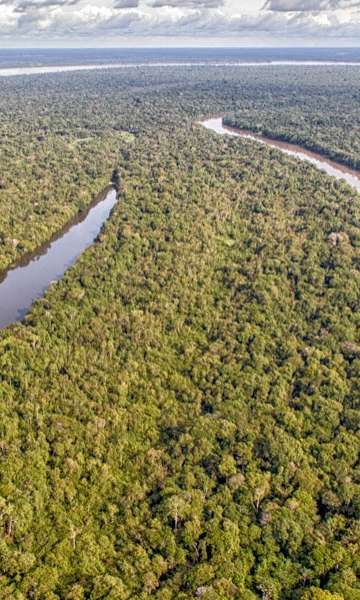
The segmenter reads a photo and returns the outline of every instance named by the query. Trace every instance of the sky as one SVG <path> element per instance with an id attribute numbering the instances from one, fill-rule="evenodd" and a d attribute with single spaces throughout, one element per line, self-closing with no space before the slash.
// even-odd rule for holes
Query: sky
<path id="1" fill-rule="evenodd" d="M 88 47 L 205 46 L 249 47 L 276 46 L 360 46 L 360 0 L 0 0 L 0 47 Z"/>

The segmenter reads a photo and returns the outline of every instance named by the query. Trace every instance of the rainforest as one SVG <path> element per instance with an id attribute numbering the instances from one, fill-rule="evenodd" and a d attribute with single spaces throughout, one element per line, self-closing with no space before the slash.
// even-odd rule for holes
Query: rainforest
<path id="1" fill-rule="evenodd" d="M 356 66 L 163 66 L 0 77 L 0 271 L 19 263 L 90 206 L 96 196 L 112 182 L 119 197 L 95 241 L 33 305 L 24 318 L 0 331 L 0 600 L 143 600 L 150 598 L 161 600 L 360 600 L 360 194 L 354 187 L 282 152 L 252 140 L 213 133 L 201 126 L 200 121 L 220 115 L 225 124 L 292 142 L 352 168 L 360 169 L 360 68 Z"/>

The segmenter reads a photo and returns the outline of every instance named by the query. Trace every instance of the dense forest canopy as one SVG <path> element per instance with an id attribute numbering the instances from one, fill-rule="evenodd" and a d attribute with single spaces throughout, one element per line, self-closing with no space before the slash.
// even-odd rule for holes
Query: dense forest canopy
<path id="1" fill-rule="evenodd" d="M 33 249 L 46 240 L 76 212 L 85 206 L 92 196 L 108 183 L 112 167 L 117 165 L 117 155 L 129 144 L 129 134 L 150 136 L 160 128 L 181 127 L 203 116 L 224 112 L 226 122 L 300 142 L 354 166 L 358 165 L 360 158 L 359 135 L 360 123 L 360 69 L 354 66 L 342 67 L 284 67 L 221 67 L 136 68 L 124 70 L 8 78 L 0 80 L 0 95 L 1 153 L 0 200 L 2 208 L 0 219 L 0 266 L 4 267 L 12 263 L 20 254 Z"/>
<path id="2" fill-rule="evenodd" d="M 223 69 L 199 67 L 62 74 L 0 80 L 1 178 L 1 266 L 5 266 L 46 239 L 107 183 L 114 168 L 120 175 L 119 203 L 97 241 L 33 309 L 24 322 L 0 332 L 0 378 L 1 425 L 0 444 L 0 598 L 20 600 L 146 599 L 263 600 L 360 600 L 360 504 L 359 435 L 360 337 L 359 330 L 360 274 L 360 199 L 354 190 L 309 166 L 253 142 L 210 134 L 195 123 L 203 116 L 222 113 L 244 126 L 288 135 L 357 164 L 360 159 L 358 140 L 352 133 L 359 124 L 359 70 L 354 67 Z"/>
<path id="3" fill-rule="evenodd" d="M 360 104 L 359 69 L 351 68 L 345 69 L 334 75 L 333 69 L 319 71 L 308 68 L 303 77 L 298 77 L 296 71 L 289 74 L 288 69 L 277 69 L 271 76 L 271 82 L 267 78 L 265 85 L 256 87 L 256 93 L 250 93 L 242 104 L 225 117 L 225 124 L 238 126 L 279 139 L 302 145 L 309 149 L 323 153 L 333 159 L 360 170 Z"/>

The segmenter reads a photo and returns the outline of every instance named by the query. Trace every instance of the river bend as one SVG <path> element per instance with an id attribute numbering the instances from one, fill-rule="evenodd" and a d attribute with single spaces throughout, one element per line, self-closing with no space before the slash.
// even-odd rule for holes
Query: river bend
<path id="1" fill-rule="evenodd" d="M 221 117 L 216 117 L 199 122 L 205 128 L 218 134 L 225 135 L 225 134 L 246 139 L 249 139 L 267 146 L 281 150 L 285 154 L 310 163 L 329 175 L 338 179 L 344 180 L 351 186 L 360 192 L 360 172 L 341 164 L 326 158 L 320 154 L 303 148 L 297 145 L 265 137 L 246 130 L 237 129 L 224 126 L 223 121 Z"/>
<path id="2" fill-rule="evenodd" d="M 0 277 L 0 329 L 24 318 L 35 300 L 41 298 L 51 283 L 60 279 L 82 253 L 87 248 L 92 244 L 99 234 L 102 226 L 109 216 L 117 201 L 117 194 L 114 188 L 110 187 L 99 195 L 85 212 L 78 215 L 48 242 L 35 252 L 25 256 L 16 264 L 5 271 Z M 285 154 L 310 163 L 335 178 L 344 180 L 360 193 L 360 172 L 354 170 L 326 158 L 317 153 L 306 150 L 296 145 L 271 139 L 247 131 L 225 127 L 221 117 L 204 120 L 200 124 L 205 128 L 218 134 L 234 136 L 252 140 L 280 150 Z"/>

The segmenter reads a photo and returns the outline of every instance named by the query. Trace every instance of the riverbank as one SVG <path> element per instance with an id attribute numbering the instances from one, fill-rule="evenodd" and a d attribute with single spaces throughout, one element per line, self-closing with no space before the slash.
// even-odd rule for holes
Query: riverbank
<path id="1" fill-rule="evenodd" d="M 360 193 L 360 172 L 350 168 L 343 164 L 330 160 L 325 156 L 307 149 L 300 146 L 254 133 L 249 130 L 245 130 L 225 125 L 222 117 L 216 116 L 216 117 L 199 122 L 204 127 L 218 134 L 224 135 L 228 134 L 234 136 L 252 140 L 276 149 L 280 150 L 287 155 L 310 163 L 331 176 L 345 181 Z"/>
<path id="2" fill-rule="evenodd" d="M 300 138 L 294 141 L 294 132 L 286 134 L 272 130 L 266 127 L 260 132 L 250 127 L 241 127 L 239 124 L 224 116 L 223 125 L 230 130 L 240 131 L 252 135 L 256 138 L 270 140 L 276 142 L 283 142 L 290 145 L 290 146 L 299 147 L 308 152 L 316 154 L 338 165 L 342 165 L 358 173 L 360 164 L 359 160 L 352 158 L 338 152 L 333 151 L 308 139 Z"/>
<path id="3" fill-rule="evenodd" d="M 4 328 L 14 322 L 23 319 L 35 300 L 43 296 L 49 285 L 60 279 L 76 260 L 97 238 L 103 225 L 109 217 L 118 199 L 117 192 L 113 186 L 109 186 L 98 195 L 86 210 L 74 217 L 62 230 L 58 232 L 45 244 L 36 251 L 23 256 L 18 262 L 0 275 L 0 328 Z"/>

